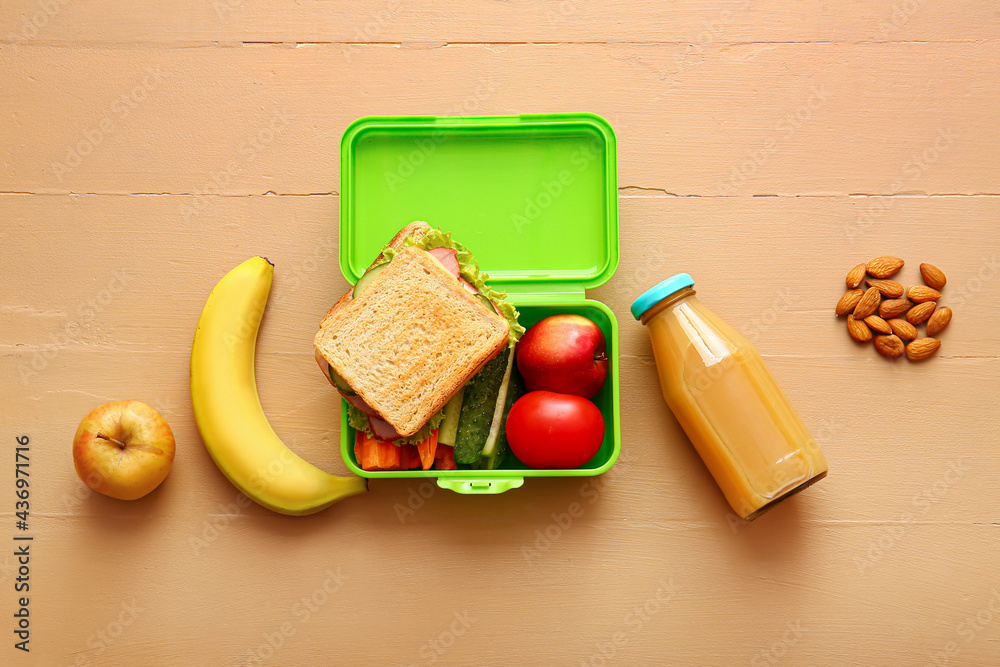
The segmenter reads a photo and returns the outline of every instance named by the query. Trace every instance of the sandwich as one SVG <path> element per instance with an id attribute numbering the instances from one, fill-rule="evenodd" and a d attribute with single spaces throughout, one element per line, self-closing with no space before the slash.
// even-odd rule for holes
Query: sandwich
<path id="1" fill-rule="evenodd" d="M 503 293 L 490 288 L 471 253 L 448 234 L 419 221 L 406 226 L 386 245 L 364 275 L 333 306 L 323 318 L 314 341 L 317 362 L 327 378 L 348 403 L 348 421 L 362 439 L 399 447 L 437 442 L 447 446 L 464 445 L 453 453 L 455 461 L 495 468 L 502 462 L 502 439 L 498 431 L 512 396 L 513 347 L 524 330 L 518 323 L 518 313 Z M 471 436 L 458 437 L 463 419 Z M 468 391 L 471 401 L 464 401 L 465 390 L 475 384 L 480 388 Z M 426 470 L 433 462 L 421 455 L 421 464 Z M 471 382 L 481 373 L 485 376 L 477 383 Z"/>

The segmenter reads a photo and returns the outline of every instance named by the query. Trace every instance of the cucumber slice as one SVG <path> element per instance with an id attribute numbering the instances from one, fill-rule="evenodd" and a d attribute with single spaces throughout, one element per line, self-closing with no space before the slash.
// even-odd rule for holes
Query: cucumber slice
<path id="1" fill-rule="evenodd" d="M 484 457 L 486 469 L 497 469 L 502 465 L 509 450 L 506 433 L 506 424 L 508 415 L 513 404 L 526 393 L 525 382 L 515 367 L 508 391 L 505 408 L 495 449 L 492 455 L 488 459 Z"/>
<path id="2" fill-rule="evenodd" d="M 525 393 L 524 381 L 512 362 L 508 368 L 508 375 L 498 397 L 497 409 L 501 411 L 499 418 L 495 414 L 490 436 L 485 445 L 480 460 L 474 467 L 490 470 L 499 468 L 503 462 L 508 450 L 505 428 L 508 415 L 513 404 L 518 399 Z M 501 396 L 503 400 L 502 407 L 500 404 Z"/>
<path id="3" fill-rule="evenodd" d="M 445 416 L 442 422 L 439 430 L 438 439 L 439 444 L 449 445 L 454 446 L 456 439 L 463 398 L 465 390 L 464 384 L 455 395 L 446 405 L 444 409 Z"/>
<path id="4" fill-rule="evenodd" d="M 498 395 L 506 373 L 510 351 L 506 347 L 502 352 L 486 364 L 482 370 L 470 380 L 465 389 L 455 445 L 454 455 L 456 463 L 472 464 L 478 460 L 491 431 Z"/>
<path id="5" fill-rule="evenodd" d="M 331 380 L 337 388 L 345 394 L 350 395 L 356 395 L 355 393 L 346 381 L 334 370 L 330 364 L 327 364 L 328 373 Z"/>
<path id="6" fill-rule="evenodd" d="M 476 295 L 484 304 L 491 311 L 495 313 L 497 312 L 496 307 L 490 299 L 481 293 L 477 292 Z"/>
<path id="7" fill-rule="evenodd" d="M 364 290 L 382 271 L 389 264 L 381 264 L 367 271 L 358 281 L 355 285 L 352 294 L 352 299 L 357 299 Z"/>

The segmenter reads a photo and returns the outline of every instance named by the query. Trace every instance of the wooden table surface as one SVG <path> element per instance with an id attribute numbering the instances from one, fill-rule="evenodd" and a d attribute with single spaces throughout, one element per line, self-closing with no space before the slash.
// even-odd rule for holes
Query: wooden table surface
<path id="1" fill-rule="evenodd" d="M 1000 12 L 994 2 L 860 1 L 440 1 L 13 0 L 0 7 L 0 251 L 6 274 L 0 294 L 0 516 L 1 663 L 41 665 L 451 665 L 995 665 L 1000 663 L 1000 357 L 1000 132 Z M 510 114 L 593 111 L 612 122 L 618 137 L 621 263 L 612 281 L 588 294 L 613 308 L 621 328 L 621 457 L 609 473 L 594 479 L 534 479 L 500 496 L 463 496 L 415 482 L 385 480 L 315 516 L 293 519 L 245 503 L 208 457 L 194 425 L 188 390 L 188 362 L 194 326 L 210 290 L 225 271 L 254 254 L 266 254 L 278 267 L 256 358 L 260 395 L 276 430 L 297 453 L 331 472 L 341 472 L 336 396 L 315 367 L 311 342 L 320 316 L 347 286 L 337 266 L 339 139 L 349 121 L 368 114 Z M 737 521 L 660 396 L 647 333 L 627 312 L 632 299 L 657 280 L 682 270 L 693 274 L 702 300 L 753 339 L 829 458 L 830 477 L 751 524 Z M 919 262 L 934 262 L 950 277 L 941 302 L 956 311 L 939 355 L 924 363 L 892 362 L 854 344 L 833 312 L 848 268 L 880 253 L 904 257 L 903 282 L 917 282 Z M 74 472 L 70 443 L 81 417 L 101 402 L 142 399 L 162 411 L 178 438 L 177 461 L 167 481 L 147 498 L 126 504 L 89 492 Z M 14 446 L 21 434 L 31 441 L 30 654 L 15 649 Z M 566 522 L 571 503 L 581 503 L 582 514 Z"/>

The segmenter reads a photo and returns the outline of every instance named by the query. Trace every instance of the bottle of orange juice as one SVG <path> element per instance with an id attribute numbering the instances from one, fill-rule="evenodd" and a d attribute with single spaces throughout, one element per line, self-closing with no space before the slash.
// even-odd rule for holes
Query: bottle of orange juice
<path id="1" fill-rule="evenodd" d="M 630 307 L 633 315 L 648 327 L 663 396 L 737 515 L 750 521 L 780 501 L 826 476 L 828 469 L 826 458 L 764 363 L 754 346 L 695 297 L 694 282 L 688 274 L 677 274 L 643 293 Z"/>

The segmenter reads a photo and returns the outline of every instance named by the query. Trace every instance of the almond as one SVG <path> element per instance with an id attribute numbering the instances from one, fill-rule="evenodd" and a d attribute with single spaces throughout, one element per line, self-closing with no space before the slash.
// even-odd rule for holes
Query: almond
<path id="1" fill-rule="evenodd" d="M 940 347 L 941 341 L 935 338 L 927 337 L 914 340 L 907 345 L 905 349 L 908 359 L 915 361 L 926 359 L 935 353 Z"/>
<path id="2" fill-rule="evenodd" d="M 849 334 L 857 341 L 862 343 L 870 341 L 872 338 L 872 333 L 868 326 L 862 321 L 855 319 L 853 315 L 849 314 L 847 318 L 847 326 Z"/>
<path id="3" fill-rule="evenodd" d="M 944 273 L 939 269 L 933 265 L 926 263 L 922 263 L 919 268 L 924 281 L 929 286 L 937 290 L 941 290 L 945 286 L 947 279 Z"/>
<path id="4" fill-rule="evenodd" d="M 885 297 L 891 299 L 901 297 L 904 292 L 904 288 L 902 284 L 893 280 L 868 279 L 866 282 L 871 287 L 875 287 Z"/>
<path id="5" fill-rule="evenodd" d="M 881 296 L 879 290 L 874 287 L 870 287 L 863 295 L 855 307 L 853 315 L 857 319 L 862 320 L 875 312 L 879 305 L 881 300 Z"/>
<path id="6" fill-rule="evenodd" d="M 905 348 L 901 339 L 894 335 L 880 335 L 874 337 L 874 344 L 877 351 L 883 355 L 892 358 L 896 358 L 900 356 L 904 353 Z"/>
<path id="7" fill-rule="evenodd" d="M 915 326 L 903 319 L 894 318 L 889 320 L 888 323 L 891 329 L 892 333 L 905 340 L 912 340 L 916 338 L 918 334 Z"/>
<path id="8" fill-rule="evenodd" d="M 914 306 L 906 313 L 906 320 L 913 325 L 919 325 L 928 319 L 931 315 L 936 307 L 936 303 L 932 301 L 927 301 Z"/>
<path id="9" fill-rule="evenodd" d="M 904 264 L 904 260 L 891 256 L 882 256 L 869 260 L 866 264 L 866 272 L 877 278 L 887 278 L 893 275 L 901 269 Z"/>
<path id="10" fill-rule="evenodd" d="M 842 296 L 836 308 L 836 313 L 838 316 L 846 314 L 853 311 L 864 294 L 864 290 L 859 288 L 848 291 Z"/>
<path id="11" fill-rule="evenodd" d="M 879 307 L 879 315 L 885 319 L 891 319 L 903 314 L 910 310 L 913 304 L 907 298 L 898 298 L 896 299 L 886 300 L 881 303 Z"/>
<path id="12" fill-rule="evenodd" d="M 919 303 L 931 301 L 937 301 L 941 295 L 938 291 L 930 287 L 923 285 L 913 285 L 907 288 L 906 293 L 907 298 L 915 303 Z"/>
<path id="13" fill-rule="evenodd" d="M 926 328 L 928 337 L 934 337 L 949 325 L 952 317 L 952 310 L 948 307 L 943 307 L 935 310 L 928 320 Z"/>
<path id="14" fill-rule="evenodd" d="M 864 323 L 871 329 L 876 332 L 887 335 L 893 333 L 888 323 L 880 317 L 876 315 L 871 315 L 864 319 Z"/>
<path id="15" fill-rule="evenodd" d="M 847 274 L 846 283 L 848 289 L 855 289 L 861 284 L 865 277 L 866 273 L 866 264 L 862 263 L 855 267 Z"/>

